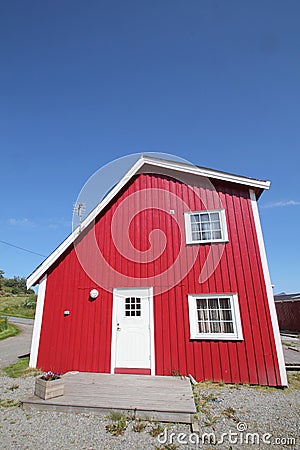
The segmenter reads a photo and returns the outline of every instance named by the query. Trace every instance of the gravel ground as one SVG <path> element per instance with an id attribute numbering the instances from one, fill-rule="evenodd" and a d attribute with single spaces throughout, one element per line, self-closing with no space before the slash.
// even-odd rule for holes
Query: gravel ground
<path id="1" fill-rule="evenodd" d="M 129 422 L 124 436 L 112 436 L 105 428 L 110 421 L 107 417 L 71 413 L 41 412 L 33 409 L 24 410 L 19 406 L 9 406 L 5 403 L 8 399 L 17 402 L 34 391 L 34 377 L 12 379 L 6 376 L 0 376 L 0 445 L 1 449 L 96 449 L 130 450 L 137 449 L 195 449 L 199 448 L 212 449 L 256 449 L 284 448 L 295 449 L 300 448 L 299 425 L 300 385 L 300 373 L 292 373 L 293 379 L 289 389 L 282 390 L 278 389 L 229 385 L 225 386 L 205 382 L 195 387 L 195 394 L 199 409 L 200 434 L 191 434 L 190 427 L 185 425 L 169 425 L 166 429 L 167 442 L 162 438 L 160 444 L 157 437 L 153 437 L 148 433 L 154 425 L 149 423 L 144 431 L 138 432 L 132 430 L 133 422 Z M 218 440 L 214 443 L 201 443 L 203 433 L 213 433 L 210 438 Z M 236 433 L 224 436 L 224 442 L 221 444 L 222 433 Z M 250 443 L 246 444 L 247 433 L 258 433 L 247 437 Z M 251 444 L 251 439 L 255 439 L 255 444 Z M 294 443 L 286 439 L 296 439 Z M 187 443 L 178 443 L 178 439 L 182 441 Z M 237 438 L 239 443 L 233 443 Z M 172 440 L 173 446 L 169 445 Z"/>

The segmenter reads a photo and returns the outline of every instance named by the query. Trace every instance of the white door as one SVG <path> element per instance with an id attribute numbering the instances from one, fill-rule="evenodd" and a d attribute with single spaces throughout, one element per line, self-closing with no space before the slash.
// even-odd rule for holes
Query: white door
<path id="1" fill-rule="evenodd" d="M 115 333 L 115 373 L 134 373 L 136 368 L 142 371 L 136 371 L 136 373 L 150 373 L 151 365 L 151 344 L 150 321 L 150 300 L 152 303 L 152 291 L 148 288 L 141 288 L 137 289 L 114 289 L 114 309 L 115 311 L 113 329 Z"/>

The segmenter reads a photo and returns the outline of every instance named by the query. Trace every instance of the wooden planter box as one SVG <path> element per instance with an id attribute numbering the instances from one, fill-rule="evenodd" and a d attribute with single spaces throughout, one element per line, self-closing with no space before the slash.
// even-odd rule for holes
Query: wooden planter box
<path id="1" fill-rule="evenodd" d="M 35 386 L 35 395 L 45 400 L 56 397 L 64 395 L 64 380 L 61 378 L 55 380 L 49 381 L 45 381 L 39 377 L 36 379 Z"/>

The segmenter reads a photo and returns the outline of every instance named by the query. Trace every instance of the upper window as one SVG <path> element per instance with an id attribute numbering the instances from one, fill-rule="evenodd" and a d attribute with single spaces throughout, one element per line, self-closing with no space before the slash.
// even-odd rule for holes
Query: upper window
<path id="1" fill-rule="evenodd" d="M 208 211 L 204 210 L 206 211 L 190 212 L 185 213 L 186 243 L 200 243 L 219 242 L 223 242 L 228 240 L 228 236 L 227 232 L 225 212 L 224 210 L 214 210 Z"/>
<path id="2" fill-rule="evenodd" d="M 237 294 L 217 294 L 215 295 L 188 295 L 189 307 L 190 331 L 190 335 L 192 339 L 216 339 L 239 340 L 243 339 Z"/>

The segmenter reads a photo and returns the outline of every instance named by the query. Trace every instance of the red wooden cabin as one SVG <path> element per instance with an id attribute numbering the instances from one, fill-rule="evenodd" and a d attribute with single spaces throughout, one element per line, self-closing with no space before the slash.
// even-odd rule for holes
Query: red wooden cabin
<path id="1" fill-rule="evenodd" d="M 257 201 L 264 189 L 269 189 L 269 182 L 198 167 L 192 165 L 142 156 L 128 172 L 76 229 L 28 278 L 28 288 L 39 283 L 37 307 L 31 350 L 30 366 L 63 373 L 70 370 L 113 373 L 131 373 L 155 375 L 190 374 L 198 381 L 207 380 L 275 386 L 287 386 L 285 368 L 272 290 L 257 206 Z"/>

